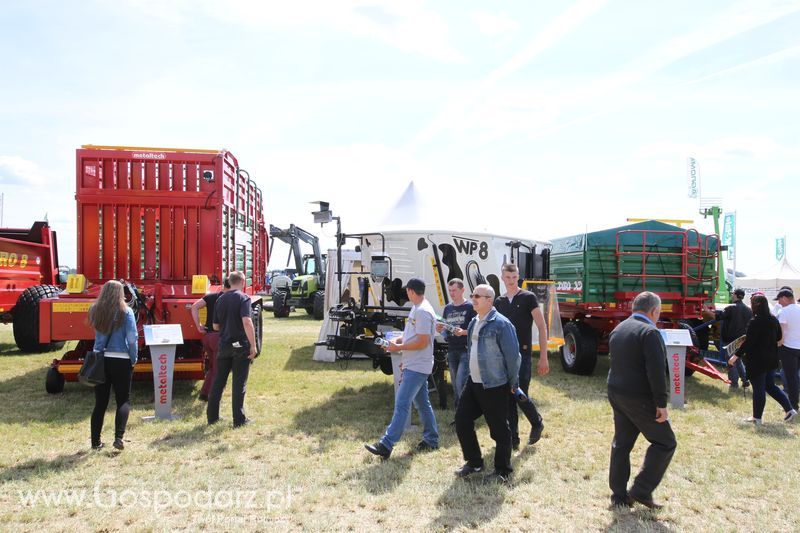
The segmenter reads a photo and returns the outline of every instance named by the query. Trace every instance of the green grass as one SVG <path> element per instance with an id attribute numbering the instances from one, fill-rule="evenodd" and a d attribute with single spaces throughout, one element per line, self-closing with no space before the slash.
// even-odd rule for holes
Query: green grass
<path id="1" fill-rule="evenodd" d="M 769 399 L 762 430 L 738 423 L 750 410 L 750 395 L 730 394 L 722 383 L 695 376 L 688 380 L 688 408 L 671 414 L 680 447 L 656 497 L 667 508 L 656 515 L 642 510 L 617 514 L 608 509 L 607 466 L 613 424 L 603 385 L 609 362 L 602 357 L 592 378 L 563 374 L 556 358 L 551 359 L 552 374 L 534 378 L 531 391 L 545 417 L 546 429 L 541 442 L 514 454 L 515 477 L 512 487 L 490 486 L 454 479 L 452 471 L 463 463 L 449 410 L 436 410 L 443 446 L 438 452 L 414 456 L 409 454 L 420 433 L 407 435 L 386 463 L 369 455 L 361 446 L 380 437 L 392 414 L 392 381 L 365 362 L 351 362 L 348 367 L 311 361 L 319 324 L 301 312 L 279 321 L 265 314 L 265 351 L 252 368 L 245 407 L 256 424 L 235 431 L 230 428 L 230 395 L 223 397 L 222 412 L 229 424 L 205 425 L 205 405 L 196 399 L 199 383 L 179 383 L 175 392 L 175 410 L 182 418 L 173 422 L 147 423 L 141 418 L 152 413 L 152 389 L 150 383 L 135 383 L 125 452 L 89 452 L 89 416 L 94 402 L 91 390 L 70 382 L 62 395 L 48 396 L 43 389 L 47 363 L 59 354 L 20 355 L 14 348 L 9 326 L 0 326 L 0 522 L 3 530 L 140 531 L 191 530 L 454 530 L 674 530 L 771 531 L 796 529 L 800 516 L 795 500 L 799 489 L 798 425 L 783 425 L 779 406 Z M 24 504 L 19 491 L 87 491 L 87 503 Z M 167 491 L 172 505 L 157 512 L 143 500 L 157 491 Z M 479 439 L 490 463 L 494 447 L 484 424 L 479 425 Z M 109 444 L 113 433 L 113 411 L 108 410 L 103 439 Z M 634 465 L 640 464 L 645 443 L 641 440 L 634 453 Z M 113 490 L 124 501 L 108 506 Z M 216 507 L 203 494 L 218 498 Z"/>

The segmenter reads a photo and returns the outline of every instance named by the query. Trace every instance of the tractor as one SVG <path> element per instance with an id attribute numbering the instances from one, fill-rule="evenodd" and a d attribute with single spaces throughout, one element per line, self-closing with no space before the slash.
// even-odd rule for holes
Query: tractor
<path id="1" fill-rule="evenodd" d="M 297 275 L 292 280 L 289 287 L 272 287 L 273 314 L 277 318 L 283 318 L 288 316 L 292 307 L 304 309 L 317 320 L 324 319 L 326 256 L 320 253 L 319 238 L 291 223 L 288 229 L 282 229 L 270 224 L 271 248 L 278 239 L 290 246 L 290 254 L 287 264 L 294 258 Z M 300 247 L 301 241 L 311 245 L 313 254 L 302 254 Z"/>

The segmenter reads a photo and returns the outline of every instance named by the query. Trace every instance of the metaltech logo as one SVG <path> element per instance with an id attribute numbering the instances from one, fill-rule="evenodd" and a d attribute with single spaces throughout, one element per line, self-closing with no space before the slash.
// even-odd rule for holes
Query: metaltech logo
<path id="1" fill-rule="evenodd" d="M 139 159 L 144 159 L 159 160 L 166 159 L 166 153 L 161 153 L 147 152 L 145 153 L 134 153 L 132 157 Z"/>

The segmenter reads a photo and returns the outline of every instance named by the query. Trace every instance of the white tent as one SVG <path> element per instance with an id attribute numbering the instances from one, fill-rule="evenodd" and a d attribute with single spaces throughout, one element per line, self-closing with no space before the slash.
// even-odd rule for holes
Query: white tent
<path id="1" fill-rule="evenodd" d="M 766 270 L 751 276 L 741 277 L 736 277 L 734 285 L 735 288 L 743 288 L 747 292 L 753 292 L 757 291 L 764 292 L 769 299 L 774 298 L 781 286 L 787 286 L 791 287 L 796 295 L 800 294 L 800 272 L 788 262 L 785 257 L 770 268 Z"/>

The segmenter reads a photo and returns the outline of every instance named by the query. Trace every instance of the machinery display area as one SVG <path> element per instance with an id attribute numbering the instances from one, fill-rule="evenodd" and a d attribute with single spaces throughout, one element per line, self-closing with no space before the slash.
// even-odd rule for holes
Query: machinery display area
<path id="1" fill-rule="evenodd" d="M 563 326 L 565 343 L 561 350 L 562 367 L 568 372 L 579 374 L 592 374 L 599 354 L 608 354 L 608 335 L 619 322 L 630 316 L 633 299 L 641 291 L 652 291 L 662 298 L 661 327 L 690 329 L 695 344 L 687 353 L 687 372 L 696 371 L 727 382 L 727 378 L 720 373 L 700 355 L 707 347 L 707 324 L 704 319 L 713 319 L 714 300 L 718 285 L 717 263 L 721 242 L 717 235 L 703 235 L 692 229 L 686 229 L 652 220 L 615 228 L 554 239 L 550 263 L 551 278 L 555 283 Z"/>
<path id="2" fill-rule="evenodd" d="M 65 292 L 49 294 L 38 302 L 39 343 L 50 343 L 77 340 L 77 346 L 53 362 L 46 379 L 46 391 L 53 393 L 63 391 L 64 381 L 75 381 L 86 352 L 93 347 L 94 333 L 87 320 L 87 313 L 105 281 L 115 279 L 124 283 L 127 301 L 137 315 L 140 334 L 140 358 L 134 369 L 134 379 L 152 379 L 149 349 L 143 343 L 142 327 L 146 324 L 181 324 L 185 344 L 177 347 L 174 379 L 203 379 L 206 365 L 201 342 L 202 335 L 194 325 L 190 312 L 191 304 L 208 291 L 219 291 L 225 277 L 236 269 L 246 275 L 246 292 L 251 298 L 257 346 L 261 347 L 263 298 L 258 294 L 264 287 L 268 257 L 268 238 L 265 226 L 261 191 L 230 151 L 119 147 L 84 146 L 76 152 L 76 194 L 78 227 L 77 274 L 70 275 Z"/>

